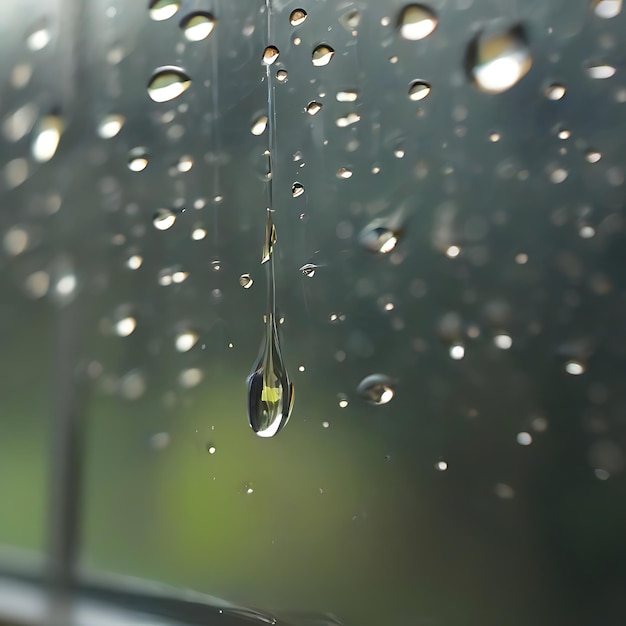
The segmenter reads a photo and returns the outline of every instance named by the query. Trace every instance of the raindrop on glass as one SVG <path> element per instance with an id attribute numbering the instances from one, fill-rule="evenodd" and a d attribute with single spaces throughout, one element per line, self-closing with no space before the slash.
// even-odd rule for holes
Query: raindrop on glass
<path id="1" fill-rule="evenodd" d="M 309 102 L 306 108 L 306 112 L 310 115 L 312 116 L 317 114 L 322 108 L 323 104 L 316 101 L 312 101 L 310 102 Z"/>
<path id="2" fill-rule="evenodd" d="M 396 382 L 392 379 L 382 374 L 373 374 L 364 378 L 359 384 L 356 391 L 366 400 L 372 404 L 379 405 L 386 404 L 392 400 L 395 394 L 395 388 Z"/>
<path id="3" fill-rule="evenodd" d="M 136 328 L 137 324 L 136 320 L 133 316 L 128 316 L 120 319 L 115 322 L 114 326 L 115 332 L 118 336 L 122 337 L 126 337 L 132 334 Z"/>
<path id="4" fill-rule="evenodd" d="M 592 5 L 593 10 L 596 16 L 605 19 L 610 19 L 617 16 L 621 12 L 622 6 L 622 0 L 593 0 Z"/>
<path id="5" fill-rule="evenodd" d="M 262 63 L 265 65 L 272 65 L 278 58 L 280 54 L 279 49 L 271 45 L 266 47 L 263 53 L 262 58 Z"/>
<path id="6" fill-rule="evenodd" d="M 151 0 L 149 7 L 149 14 L 151 18 L 156 21 L 160 21 L 167 20 L 177 13 L 180 7 L 180 0 Z"/>
<path id="7" fill-rule="evenodd" d="M 410 4 L 403 9 L 398 20 L 398 24 L 400 35 L 405 39 L 414 41 L 423 39 L 428 36 L 436 29 L 438 22 L 437 18 L 433 11 L 427 7 L 421 4 Z"/>
<path id="8" fill-rule="evenodd" d="M 315 47 L 312 54 L 312 61 L 313 65 L 319 67 L 328 65 L 332 59 L 335 53 L 334 49 L 327 44 L 322 43 Z"/>
<path id="9" fill-rule="evenodd" d="M 585 155 L 585 159 L 590 163 L 596 163 L 601 160 L 602 156 L 600 152 L 596 150 L 590 149 L 586 151 Z"/>
<path id="10" fill-rule="evenodd" d="M 448 467 L 448 463 L 443 460 L 441 460 L 435 463 L 435 469 L 438 471 L 442 472 L 447 471 Z"/>
<path id="11" fill-rule="evenodd" d="M 349 90 L 347 91 L 338 91 L 336 95 L 336 100 L 339 102 L 355 102 L 358 98 L 358 92 L 354 90 Z"/>
<path id="12" fill-rule="evenodd" d="M 568 374 L 578 376 L 576 375 L 581 375 L 585 372 L 585 368 L 583 364 L 575 360 L 571 360 L 565 363 L 565 370 Z"/>
<path id="13" fill-rule="evenodd" d="M 266 115 L 262 115 L 254 120 L 251 129 L 251 133 L 256 136 L 259 136 L 265 132 L 268 122 L 268 118 Z"/>
<path id="14" fill-rule="evenodd" d="M 118 114 L 111 114 L 106 116 L 101 120 L 97 130 L 99 136 L 104 139 L 109 139 L 115 137 L 121 130 L 125 122 L 125 116 Z"/>
<path id="15" fill-rule="evenodd" d="M 614 76 L 616 72 L 616 68 L 606 63 L 594 63 L 587 65 L 586 70 L 587 75 L 591 78 L 601 80 L 610 78 Z"/>
<path id="16" fill-rule="evenodd" d="M 419 101 L 424 99 L 429 95 L 431 90 L 431 86 L 427 82 L 420 80 L 415 80 L 410 83 L 408 91 L 408 95 L 410 100 L 415 101 Z"/>
<path id="17" fill-rule="evenodd" d="M 519 445 L 525 446 L 529 446 L 532 442 L 533 440 L 531 435 L 527 432 L 519 432 L 516 437 L 516 440 Z"/>
<path id="18" fill-rule="evenodd" d="M 353 173 L 350 169 L 343 167 L 337 171 L 336 176 L 341 179 L 347 179 L 351 178 Z"/>
<path id="19" fill-rule="evenodd" d="M 131 171 L 135 172 L 139 172 L 143 170 L 147 167 L 149 161 L 148 154 L 146 149 L 142 147 L 136 147 L 131 150 L 129 154 L 128 167 Z"/>
<path id="20" fill-rule="evenodd" d="M 293 26 L 298 26 L 302 24 L 306 20 L 307 16 L 307 12 L 303 9 L 296 9 L 291 12 L 290 17 L 290 24 Z"/>
<path id="21" fill-rule="evenodd" d="M 143 258 L 139 255 L 136 254 L 129 257 L 126 262 L 127 267 L 132 270 L 136 270 L 140 268 L 143 263 Z"/>
<path id="22" fill-rule="evenodd" d="M 544 92 L 545 97 L 550 100 L 555 101 L 561 100 L 565 95 L 567 90 L 565 86 L 557 83 L 553 83 L 546 88 Z"/>
<path id="23" fill-rule="evenodd" d="M 190 330 L 186 330 L 177 334 L 175 341 L 175 346 L 177 351 L 182 353 L 187 352 L 192 349 L 199 339 L 199 335 L 195 332 Z"/>
<path id="24" fill-rule="evenodd" d="M 195 12 L 185 17 L 181 22 L 180 26 L 183 31 L 185 38 L 189 41 L 197 42 L 206 39 L 213 31 L 216 24 L 216 20 L 212 14 L 204 12 Z"/>
<path id="25" fill-rule="evenodd" d="M 32 145 L 32 154 L 34 159 L 41 163 L 49 161 L 54 155 L 58 147 L 63 129 L 63 124 L 60 118 L 55 115 L 48 115 L 41 118 L 36 128 L 34 138 Z"/>
<path id="26" fill-rule="evenodd" d="M 254 281 L 253 280 L 250 275 L 246 273 L 247 274 L 242 274 L 239 278 L 239 283 L 244 289 L 248 289 L 252 286 Z"/>
<path id="27" fill-rule="evenodd" d="M 361 15 L 359 11 L 355 9 L 352 9 L 347 12 L 340 17 L 339 16 L 339 21 L 343 28 L 348 31 L 351 32 L 358 28 L 360 23 Z"/>
<path id="28" fill-rule="evenodd" d="M 155 214 L 153 218 L 153 224 L 155 228 L 162 231 L 167 230 L 173 226 L 176 220 L 176 217 L 172 211 L 168 209 L 159 209 Z"/>
<path id="29" fill-rule="evenodd" d="M 293 198 L 298 197 L 304 194 L 305 190 L 303 185 L 302 184 L 298 182 L 294 182 L 291 189 Z"/>
<path id="30" fill-rule="evenodd" d="M 41 50 L 47 46 L 51 39 L 50 33 L 44 25 L 39 25 L 29 34 L 26 40 L 26 44 L 29 49 L 33 51 L 37 51 Z"/>
<path id="31" fill-rule="evenodd" d="M 305 276 L 311 278 L 315 275 L 316 270 L 318 266 L 310 263 L 308 263 L 299 268 L 299 271 Z"/>
<path id="32" fill-rule="evenodd" d="M 465 350 L 463 345 L 459 344 L 455 344 L 450 347 L 449 352 L 450 357 L 455 360 L 462 360 L 465 355 Z"/>
<path id="33" fill-rule="evenodd" d="M 505 334 L 498 334 L 493 339 L 495 346 L 503 350 L 509 350 L 512 346 L 512 339 L 509 335 Z"/>
<path id="34" fill-rule="evenodd" d="M 520 25 L 507 29 L 492 29 L 483 31 L 473 39 L 468 48 L 466 62 L 469 75 L 476 87 L 482 91 L 495 94 L 503 92 L 513 87 L 522 78 L 526 75 L 532 65 L 532 61 L 525 32 Z"/>
<path id="35" fill-rule="evenodd" d="M 187 74 L 180 68 L 173 66 L 164 66 L 156 69 L 149 82 L 147 89 L 149 97 L 155 102 L 160 103 L 170 101 L 178 97 L 188 89 L 191 84 L 191 80 Z"/>
<path id="36" fill-rule="evenodd" d="M 285 69 L 281 69 L 276 72 L 276 79 L 280 82 L 286 82 L 288 78 L 288 73 Z"/>

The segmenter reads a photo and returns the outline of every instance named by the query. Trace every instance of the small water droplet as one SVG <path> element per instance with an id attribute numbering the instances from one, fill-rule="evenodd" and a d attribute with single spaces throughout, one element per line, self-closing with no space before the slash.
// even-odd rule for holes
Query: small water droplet
<path id="1" fill-rule="evenodd" d="M 221 267 L 221 261 L 219 260 L 213 260 L 211 263 L 213 271 L 220 271 Z"/>
<path id="2" fill-rule="evenodd" d="M 500 133 L 494 132 L 489 135 L 489 140 L 493 143 L 500 141 L 501 137 Z"/>
<path id="3" fill-rule="evenodd" d="M 561 100 L 565 95 L 567 90 L 565 86 L 561 84 L 557 83 L 553 83 L 546 88 L 544 92 L 545 97 L 550 100 L 555 101 Z"/>
<path id="4" fill-rule="evenodd" d="M 247 274 L 242 274 L 239 278 L 239 283 L 244 289 L 248 289 L 252 286 L 254 281 L 253 280 L 250 275 L 246 273 Z"/>
<path id="5" fill-rule="evenodd" d="M 313 65 L 317 67 L 324 66 L 328 65 L 332 59 L 335 53 L 334 49 L 327 44 L 323 43 L 316 46 L 313 51 L 312 56 L 312 61 Z"/>
<path id="6" fill-rule="evenodd" d="M 343 28 L 349 32 L 353 32 L 356 28 L 357 29 L 360 23 L 361 15 L 359 11 L 355 9 L 353 9 L 346 12 L 346 13 L 339 17 L 339 21 Z"/>
<path id="7" fill-rule="evenodd" d="M 288 78 L 288 73 L 285 69 L 281 69 L 276 72 L 276 79 L 280 82 L 286 82 Z"/>
<path id="8" fill-rule="evenodd" d="M 316 270 L 318 267 L 317 265 L 309 263 L 306 264 L 299 268 L 299 271 L 305 276 L 311 278 L 315 275 Z"/>
<path id="9" fill-rule="evenodd" d="M 199 339 L 199 335 L 195 331 L 189 330 L 185 330 L 179 333 L 178 333 L 175 339 L 175 346 L 177 351 L 182 353 L 187 352 L 192 349 Z"/>
<path id="10" fill-rule="evenodd" d="M 26 44 L 29 49 L 33 51 L 40 51 L 48 45 L 51 39 L 50 32 L 44 25 L 40 24 L 29 34 L 26 40 Z"/>
<path id="11" fill-rule="evenodd" d="M 121 130 L 125 122 L 125 116 L 118 114 L 111 114 L 106 116 L 101 120 L 97 130 L 99 136 L 104 139 L 109 139 L 115 137 Z"/>
<path id="12" fill-rule="evenodd" d="M 298 26 L 302 24 L 306 20 L 307 16 L 307 12 L 303 9 L 298 8 L 293 10 L 290 15 L 289 21 L 292 26 Z"/>
<path id="13" fill-rule="evenodd" d="M 548 174 L 550 181 L 555 184 L 559 184 L 565 181 L 568 177 L 568 172 L 565 168 L 561 167 L 551 167 Z"/>
<path id="14" fill-rule="evenodd" d="M 557 135 L 559 139 L 564 140 L 568 139 L 571 135 L 571 131 L 567 129 L 562 129 L 558 131 Z"/>
<path id="15" fill-rule="evenodd" d="M 433 11 L 424 5 L 418 4 L 412 4 L 405 6 L 399 17 L 398 24 L 400 34 L 404 39 L 413 41 L 423 39 L 431 34 L 436 28 L 438 24 L 437 18 Z"/>
<path id="16" fill-rule="evenodd" d="M 156 229 L 164 231 L 172 227 L 176 220 L 176 216 L 171 210 L 162 208 L 158 210 L 155 214 L 153 218 L 153 224 Z"/>
<path id="17" fill-rule="evenodd" d="M 602 156 L 600 152 L 596 150 L 590 149 L 588 149 L 585 154 L 585 159 L 590 163 L 596 163 L 601 160 Z"/>
<path id="18" fill-rule="evenodd" d="M 622 11 L 622 0 L 593 0 L 592 7 L 595 15 L 603 19 L 610 19 L 615 17 Z"/>
<path id="19" fill-rule="evenodd" d="M 406 221 L 403 210 L 398 210 L 390 216 L 385 218 L 376 218 L 366 225 L 359 235 L 359 243 L 367 250 L 375 254 L 387 254 L 393 250 L 404 233 L 405 229 Z"/>
<path id="20" fill-rule="evenodd" d="M 133 333 L 136 328 L 137 324 L 136 319 L 131 316 L 125 316 L 115 322 L 114 326 L 115 332 L 118 336 L 123 337 L 127 337 Z"/>
<path id="21" fill-rule="evenodd" d="M 382 374 L 373 374 L 364 378 L 359 384 L 356 391 L 366 400 L 372 404 L 379 405 L 386 404 L 392 400 L 395 394 L 395 388 L 396 382 L 392 379 Z"/>
<path id="22" fill-rule="evenodd" d="M 442 472 L 447 471 L 448 467 L 448 463 L 444 460 L 441 460 L 435 463 L 435 469 L 438 471 Z"/>
<path id="23" fill-rule="evenodd" d="M 131 150 L 129 154 L 128 166 L 131 171 L 135 172 L 139 172 L 143 170 L 147 167 L 149 161 L 148 154 L 146 149 L 142 147 L 136 147 Z"/>
<path id="24" fill-rule="evenodd" d="M 256 136 L 260 136 L 265 132 L 268 122 L 268 117 L 265 115 L 261 115 L 253 121 L 251 129 L 251 133 Z"/>
<path id="25" fill-rule="evenodd" d="M 197 386 L 203 379 L 204 375 L 202 371 L 198 368 L 189 368 L 181 371 L 179 378 L 179 383 L 182 387 L 187 388 L 191 388 Z"/>
<path id="26" fill-rule="evenodd" d="M 336 97 L 337 102 L 355 102 L 358 98 L 358 92 L 355 90 L 348 90 L 342 91 L 337 92 Z"/>
<path id="27" fill-rule="evenodd" d="M 198 11 L 190 14 L 181 21 L 180 27 L 183 31 L 185 38 L 189 41 L 195 42 L 204 40 L 212 33 L 216 25 L 216 20 L 214 16 L 207 12 Z"/>
<path id="28" fill-rule="evenodd" d="M 191 84 L 191 79 L 181 68 L 173 66 L 164 66 L 156 69 L 150 80 L 147 89 L 149 97 L 155 102 L 160 103 L 170 101 L 178 97 L 188 89 Z"/>
<path id="29" fill-rule="evenodd" d="M 294 182 L 291 189 L 293 198 L 298 197 L 304 194 L 305 190 L 304 186 L 299 182 L 295 181 L 297 182 Z"/>
<path id="30" fill-rule="evenodd" d="M 342 393 L 338 394 L 338 404 L 340 408 L 345 408 L 350 404 L 346 395 Z"/>
<path id="31" fill-rule="evenodd" d="M 353 112 L 352 112 L 347 115 L 343 117 L 338 118 L 336 121 L 336 126 L 342 128 L 347 127 L 360 121 L 360 116 Z"/>
<path id="32" fill-rule="evenodd" d="M 280 53 L 277 47 L 271 45 L 266 47 L 263 53 L 262 58 L 262 63 L 265 65 L 272 65 L 279 57 Z"/>
<path id="33" fill-rule="evenodd" d="M 571 360 L 566 362 L 565 366 L 565 370 L 568 374 L 577 376 L 582 375 L 585 371 L 584 365 L 580 362 L 573 360 Z"/>
<path id="34" fill-rule="evenodd" d="M 271 215 L 271 211 L 268 210 L 267 215 L 266 227 L 261 262 L 263 264 L 269 261 L 273 251 L 273 248 L 277 240 L 276 237 L 276 230 Z"/>
<path id="35" fill-rule="evenodd" d="M 49 161 L 54 155 L 58 147 L 63 129 L 63 124 L 60 118 L 55 115 L 46 115 L 40 119 L 35 131 L 34 139 L 32 145 L 32 153 L 35 160 L 41 163 Z"/>
<path id="36" fill-rule="evenodd" d="M 215 454 L 216 450 L 216 448 L 214 445 L 210 444 L 207 447 L 207 452 L 212 455 Z"/>
<path id="37" fill-rule="evenodd" d="M 525 33 L 520 25 L 507 29 L 492 28 L 481 32 L 473 39 L 468 48 L 466 60 L 467 67 L 470 77 L 477 88 L 485 92 L 494 94 L 503 92 L 511 88 L 521 80 L 527 73 L 532 65 L 532 61 Z"/>
<path id="38" fill-rule="evenodd" d="M 180 172 L 187 172 L 191 170 L 193 166 L 193 158 L 188 155 L 181 156 L 176 165 L 176 169 Z"/>
<path id="39" fill-rule="evenodd" d="M 196 227 L 192 232 L 191 236 L 192 240 L 197 241 L 204 239 L 207 235 L 207 232 L 204 228 L 200 227 Z"/>
<path id="40" fill-rule="evenodd" d="M 352 177 L 353 173 L 350 169 L 343 167 L 337 171 L 336 176 L 339 178 L 344 179 L 348 179 Z"/>
<path id="41" fill-rule="evenodd" d="M 420 80 L 415 80 L 410 83 L 408 91 L 408 95 L 410 100 L 414 101 L 418 101 L 422 100 L 428 96 L 431 92 L 431 88 L 430 84 L 424 81 Z"/>
<path id="42" fill-rule="evenodd" d="M 312 116 L 317 114 L 322 108 L 323 107 L 322 103 L 320 103 L 316 101 L 313 101 L 309 102 L 306 108 L 306 112 L 310 115 Z"/>
<path id="43" fill-rule="evenodd" d="M 610 78 L 614 76 L 616 72 L 616 68 L 606 63 L 602 62 L 598 62 L 587 65 L 586 72 L 589 77 L 593 79 L 602 80 Z"/>
<path id="44" fill-rule="evenodd" d="M 449 352 L 450 357 L 455 360 L 462 360 L 465 355 L 465 349 L 463 345 L 459 344 L 455 344 L 450 347 Z"/>
<path id="45" fill-rule="evenodd" d="M 149 14 L 151 18 L 156 21 L 163 21 L 168 19 L 177 13 L 180 8 L 180 0 L 151 0 L 149 7 Z"/>
<path id="46" fill-rule="evenodd" d="M 531 435 L 527 432 L 519 432 L 516 436 L 516 440 L 518 444 L 525 446 L 529 446 L 532 442 L 533 440 Z"/>
<path id="47" fill-rule="evenodd" d="M 503 350 L 509 350 L 512 346 L 512 339 L 509 335 L 505 334 L 499 334 L 494 336 L 493 340 L 496 347 Z"/>

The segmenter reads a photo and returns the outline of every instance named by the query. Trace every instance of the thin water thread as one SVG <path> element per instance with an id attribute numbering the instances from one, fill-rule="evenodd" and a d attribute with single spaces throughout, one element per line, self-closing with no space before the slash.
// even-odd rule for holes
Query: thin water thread
<path id="1" fill-rule="evenodd" d="M 219 66 L 218 61 L 219 47 L 218 42 L 219 32 L 220 28 L 214 29 L 212 40 L 212 48 L 211 52 L 212 60 L 211 70 L 212 76 L 211 86 L 212 90 L 212 106 L 213 110 L 212 119 L 212 131 L 215 157 L 213 169 L 213 202 L 214 206 L 213 213 L 214 245 L 217 253 L 219 244 L 218 223 L 218 202 L 215 201 L 216 196 L 221 195 L 220 184 L 220 173 L 221 139 L 218 120 L 219 116 Z M 213 15 L 215 15 L 215 7 L 213 6 Z"/>

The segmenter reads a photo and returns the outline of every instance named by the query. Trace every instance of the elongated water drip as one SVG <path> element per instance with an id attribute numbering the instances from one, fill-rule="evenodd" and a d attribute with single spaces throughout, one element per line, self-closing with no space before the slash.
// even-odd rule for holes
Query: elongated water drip
<path id="1" fill-rule="evenodd" d="M 275 97 L 269 63 L 266 67 L 268 109 L 268 170 L 270 174 L 268 181 L 268 205 L 264 243 L 260 262 L 266 266 L 267 294 L 265 324 L 265 334 L 258 358 L 248 379 L 248 418 L 251 427 L 256 434 L 262 437 L 273 437 L 286 425 L 291 413 L 294 397 L 294 388 L 290 380 L 282 357 L 276 322 L 275 281 L 273 248 L 277 241 L 276 232 L 272 217 L 273 207 L 273 157 L 275 149 Z M 267 45 L 271 46 L 271 11 L 270 0 L 266 0 L 268 35 Z"/>

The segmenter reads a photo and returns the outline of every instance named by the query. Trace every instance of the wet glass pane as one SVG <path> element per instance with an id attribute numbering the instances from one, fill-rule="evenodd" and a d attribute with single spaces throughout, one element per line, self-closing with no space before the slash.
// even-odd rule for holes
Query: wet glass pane
<path id="1" fill-rule="evenodd" d="M 626 107 L 622 2 L 603 0 L 433 0 L 429 2 L 182 0 L 11 1 L 3 11 L 2 100 L 2 337 L 0 495 L 0 541 L 41 548 L 50 417 L 72 398 L 85 422 L 80 563 L 88 570 L 130 575 L 197 590 L 270 611 L 304 611 L 336 615 L 344 624 L 622 624 L 624 616 L 624 392 L 624 138 Z"/>

